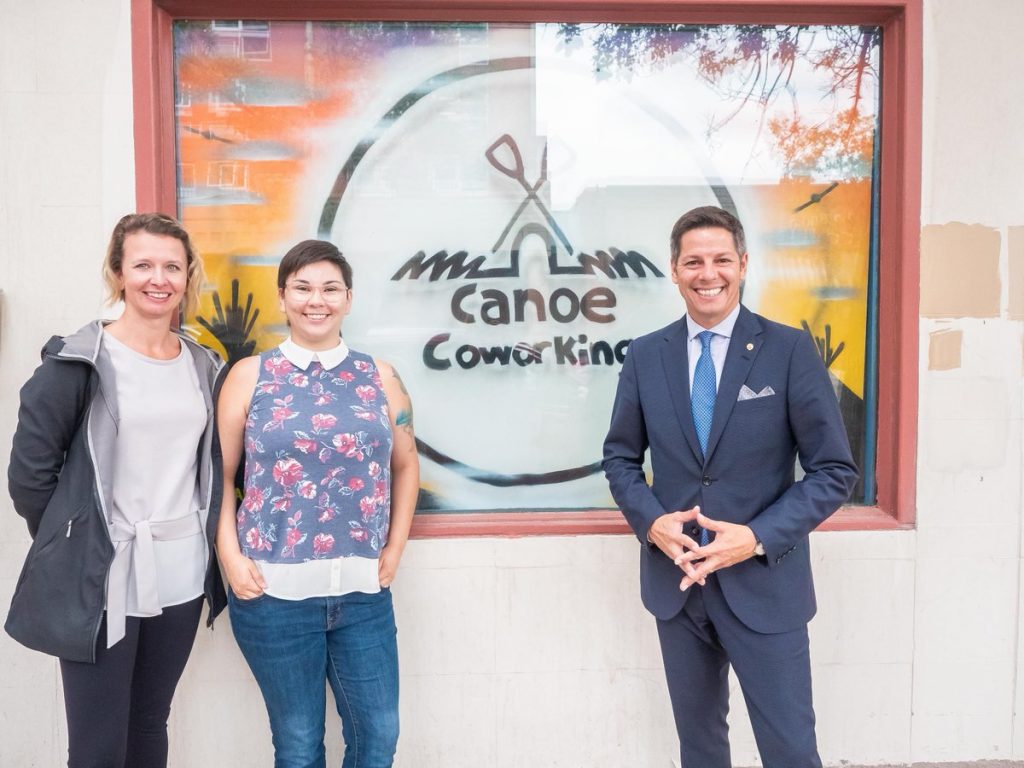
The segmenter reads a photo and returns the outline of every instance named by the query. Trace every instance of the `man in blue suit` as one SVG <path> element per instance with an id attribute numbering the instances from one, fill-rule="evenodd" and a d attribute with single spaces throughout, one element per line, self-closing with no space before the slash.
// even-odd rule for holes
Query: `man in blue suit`
<path id="1" fill-rule="evenodd" d="M 847 500 L 857 478 L 836 396 L 812 338 L 806 333 L 753 314 L 739 303 L 748 261 L 742 225 L 734 215 L 715 207 L 690 210 L 677 221 L 671 233 L 671 276 L 686 304 L 686 317 L 631 342 L 620 376 L 602 463 L 614 498 L 641 542 L 641 593 L 644 606 L 655 615 L 684 768 L 731 768 L 727 722 L 729 664 L 735 669 L 747 706 L 762 761 L 766 768 L 819 768 L 812 703 L 807 624 L 816 611 L 807 535 Z M 649 447 L 654 483 L 647 482 L 642 462 Z M 795 481 L 796 458 L 806 474 Z"/>

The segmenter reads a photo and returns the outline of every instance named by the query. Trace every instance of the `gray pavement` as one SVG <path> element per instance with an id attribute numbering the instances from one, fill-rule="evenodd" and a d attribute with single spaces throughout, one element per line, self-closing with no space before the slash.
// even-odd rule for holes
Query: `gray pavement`
<path id="1" fill-rule="evenodd" d="M 897 765 L 873 766 L 870 768 L 1024 768 L 1024 762 L 1019 761 L 989 760 L 984 761 L 933 763 L 935 762 Z M 856 766 L 840 763 L 841 768 L 869 768 L 866 766 Z"/>
<path id="2" fill-rule="evenodd" d="M 924 762 L 876 765 L 878 764 L 869 765 L 853 764 L 843 761 L 837 764 L 829 764 L 829 768 L 1024 768 L 1024 762 L 1018 761 L 994 760 L 982 760 L 984 761 L 952 762 Z"/>

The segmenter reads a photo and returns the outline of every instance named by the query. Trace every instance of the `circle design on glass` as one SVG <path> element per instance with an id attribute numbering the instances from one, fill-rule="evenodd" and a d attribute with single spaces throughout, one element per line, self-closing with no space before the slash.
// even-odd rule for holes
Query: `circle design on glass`
<path id="1" fill-rule="evenodd" d="M 345 160 L 322 207 L 317 235 L 325 240 L 330 238 L 353 177 L 371 149 L 386 136 L 414 106 L 445 88 L 479 77 L 531 70 L 536 66 L 534 56 L 518 56 L 481 61 L 453 68 L 429 77 L 396 101 L 356 144 Z M 515 139 L 505 132 L 487 149 L 487 159 L 495 170 L 518 182 L 526 195 L 519 209 L 534 205 L 547 222 L 547 228 L 526 224 L 512 240 L 512 261 L 508 268 L 486 268 L 484 277 L 496 277 L 495 270 L 518 270 L 518 247 L 526 235 L 535 234 L 541 239 L 546 250 L 553 254 L 557 240 L 571 255 L 573 248 L 562 228 L 537 195 L 537 190 L 546 179 L 548 154 L 545 149 L 540 178 L 530 181 Z M 541 486 L 570 482 L 596 474 L 601 470 L 600 460 L 542 472 L 505 473 L 481 467 L 452 456 L 417 435 L 416 444 L 420 455 L 470 481 L 499 488 Z M 736 206 L 727 186 L 704 168 L 704 181 L 719 206 L 736 214 Z M 494 252 L 504 242 L 519 215 L 517 210 L 494 245 Z M 661 113 L 655 117 L 661 121 L 673 119 Z M 685 134 L 683 126 L 676 124 L 671 128 Z M 511 153 L 512 163 L 506 160 Z"/>

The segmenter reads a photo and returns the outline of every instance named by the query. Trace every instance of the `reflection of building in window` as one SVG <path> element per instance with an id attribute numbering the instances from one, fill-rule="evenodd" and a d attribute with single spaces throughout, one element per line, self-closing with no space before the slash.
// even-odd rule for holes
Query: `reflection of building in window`
<path id="1" fill-rule="evenodd" d="M 216 161 L 209 164 L 207 182 L 208 186 L 233 189 L 248 189 L 248 164 L 230 161 Z"/>
<path id="2" fill-rule="evenodd" d="M 431 159 L 432 169 L 432 182 L 433 191 L 446 194 L 484 193 L 488 191 L 487 183 L 486 164 L 478 161 L 475 156 L 469 156 L 465 153 L 435 153 Z"/>
<path id="3" fill-rule="evenodd" d="M 194 197 L 196 193 L 195 168 L 195 164 L 191 163 L 178 164 L 178 182 L 179 196 L 184 199 L 188 199 Z"/>
<path id="4" fill-rule="evenodd" d="M 224 94 L 218 91 L 212 91 L 207 94 L 208 107 L 213 114 L 222 117 L 233 112 L 238 112 L 240 108 L 235 97 L 232 95 Z"/>
<path id="5" fill-rule="evenodd" d="M 270 23 L 266 21 L 236 20 L 213 20 L 211 29 L 216 37 L 216 51 L 218 55 L 257 60 L 271 60 Z"/>
<path id="6" fill-rule="evenodd" d="M 457 194 L 488 194 L 486 164 L 478 162 L 475 157 L 453 153 L 439 153 L 432 159 L 433 169 L 433 190 L 446 195 Z"/>
<path id="7" fill-rule="evenodd" d="M 461 25 L 449 31 L 453 35 L 452 44 L 457 48 L 459 65 L 469 64 L 492 57 L 493 49 L 489 44 L 488 37 L 491 31 L 501 27 L 501 23 L 492 23 L 485 25 Z"/>
<path id="8" fill-rule="evenodd" d="M 360 183 L 360 193 L 370 197 L 395 197 L 397 191 L 389 175 L 383 172 L 380 165 L 371 163 L 366 168 L 361 170 Z"/>
<path id="9" fill-rule="evenodd" d="M 458 155 L 454 153 L 445 153 L 435 152 L 432 161 L 433 191 L 450 194 L 459 190 L 458 175 Z"/>
<path id="10" fill-rule="evenodd" d="M 474 153 L 471 149 L 448 153 L 433 152 L 431 159 L 434 191 L 445 193 L 464 193 L 483 194 L 489 192 L 488 179 L 489 166 L 482 159 L 486 144 L 482 138 L 494 133 L 499 136 L 504 129 L 502 123 L 492 131 L 488 131 L 491 115 L 491 94 L 487 91 L 474 94 L 471 108 L 463 95 L 451 95 L 441 91 L 432 95 L 437 120 L 447 122 L 468 136 L 481 136 L 479 151 Z"/>
<path id="11" fill-rule="evenodd" d="M 182 122 L 180 130 L 188 135 L 223 144 L 235 144 L 245 140 L 246 136 L 236 129 L 224 123 L 188 123 Z"/>

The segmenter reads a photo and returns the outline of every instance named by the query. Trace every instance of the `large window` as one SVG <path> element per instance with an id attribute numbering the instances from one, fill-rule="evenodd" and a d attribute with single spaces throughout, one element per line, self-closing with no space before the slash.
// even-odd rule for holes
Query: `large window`
<path id="1" fill-rule="evenodd" d="M 893 437 L 887 408 L 875 405 L 890 385 L 878 362 L 886 363 L 885 261 L 886 219 L 886 136 L 883 50 L 907 44 L 886 17 L 841 23 L 748 23 L 596 21 L 442 20 L 262 20 L 161 18 L 173 41 L 168 109 L 173 109 L 174 204 L 206 257 L 211 280 L 202 309 L 205 342 L 235 354 L 246 341 L 268 349 L 286 334 L 275 298 L 275 265 L 289 245 L 311 236 L 333 240 L 355 266 L 355 305 L 343 331 L 349 344 L 395 363 L 417 401 L 417 427 L 423 470 L 419 528 L 491 530 L 614 530 L 618 525 L 598 461 L 622 356 L 628 340 L 679 317 L 683 303 L 668 277 L 669 229 L 682 211 L 707 203 L 736 212 L 747 226 L 750 266 L 742 300 L 753 309 L 813 335 L 829 368 L 864 479 L 846 523 L 894 524 L 886 442 Z M 226 305 L 260 312 L 245 339 L 221 321 Z"/>

